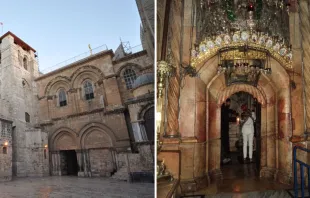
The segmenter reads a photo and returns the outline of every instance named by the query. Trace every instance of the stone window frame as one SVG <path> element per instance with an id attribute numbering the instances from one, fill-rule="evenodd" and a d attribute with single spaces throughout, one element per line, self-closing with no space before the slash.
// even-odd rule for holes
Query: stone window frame
<path id="1" fill-rule="evenodd" d="M 122 79 L 124 80 L 127 90 L 133 89 L 132 88 L 132 87 L 134 83 L 134 82 L 137 78 L 137 72 L 135 71 L 136 70 L 130 67 L 127 67 L 127 69 L 126 67 L 122 73 Z M 128 71 L 132 72 L 130 73 L 126 72 Z"/>
<path id="2" fill-rule="evenodd" d="M 23 64 L 23 68 L 28 71 L 28 57 L 25 55 L 22 62 Z"/>
<path id="3" fill-rule="evenodd" d="M 64 107 L 68 105 L 68 98 L 65 88 L 61 88 L 57 91 L 58 95 L 57 93 L 58 97 L 58 99 L 57 103 L 59 107 Z M 64 98 L 66 100 L 61 100 Z M 62 95 L 60 94 L 63 93 Z"/>
<path id="4" fill-rule="evenodd" d="M 95 89 L 94 82 L 93 84 L 92 80 L 88 79 L 85 79 L 82 83 L 83 96 L 84 100 L 90 101 L 91 100 L 95 98 L 94 87 Z M 84 85 L 88 84 L 87 87 Z"/>

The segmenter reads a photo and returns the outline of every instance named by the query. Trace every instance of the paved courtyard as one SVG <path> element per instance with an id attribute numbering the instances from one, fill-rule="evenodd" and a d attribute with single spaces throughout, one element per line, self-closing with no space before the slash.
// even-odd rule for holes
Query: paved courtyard
<path id="1" fill-rule="evenodd" d="M 149 198 L 154 197 L 154 184 L 150 183 L 129 183 L 121 181 L 118 181 L 106 178 L 82 178 L 76 177 L 58 176 L 52 176 L 54 177 L 31 178 L 18 178 L 10 182 L 0 183 L 0 198 L 14 198 L 18 197 L 33 198 L 95 198 L 126 198 Z"/>

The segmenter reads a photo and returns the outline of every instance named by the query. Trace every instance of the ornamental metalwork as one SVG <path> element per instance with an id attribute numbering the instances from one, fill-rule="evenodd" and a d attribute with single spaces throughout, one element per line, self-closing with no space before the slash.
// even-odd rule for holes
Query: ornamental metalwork
<path id="1" fill-rule="evenodd" d="M 222 34 L 204 39 L 203 41 L 192 50 L 191 59 L 191 64 L 194 68 L 196 66 L 205 63 L 209 59 L 219 53 L 220 50 L 224 48 L 233 50 L 243 48 L 245 47 L 250 50 L 254 51 L 267 52 L 267 56 L 271 56 L 287 69 L 292 69 L 292 52 L 290 47 L 286 46 L 283 40 L 271 36 L 266 33 L 258 32 L 241 31 L 237 31 L 229 34 Z M 252 58 L 256 59 L 260 59 L 261 53 L 252 53 Z"/>

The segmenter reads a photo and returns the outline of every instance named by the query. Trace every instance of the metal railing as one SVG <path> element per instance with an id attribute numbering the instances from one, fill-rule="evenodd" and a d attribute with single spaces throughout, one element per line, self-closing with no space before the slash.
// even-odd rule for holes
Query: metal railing
<path id="1" fill-rule="evenodd" d="M 44 74 L 48 73 L 57 69 L 59 69 L 77 61 L 81 60 L 90 56 L 90 51 L 88 51 L 62 62 L 50 67 L 40 70 L 40 72 Z M 93 49 L 92 50 L 92 55 L 96 54 L 100 52 L 108 50 L 108 49 L 107 45 L 102 45 Z M 143 48 L 142 44 L 138 45 L 135 46 L 131 47 L 130 48 L 130 54 L 133 54 L 143 50 Z"/>
<path id="2" fill-rule="evenodd" d="M 307 168 L 308 172 L 308 192 L 310 196 L 310 165 L 302 161 L 297 159 L 297 151 L 298 149 L 304 151 L 308 153 L 310 153 L 310 150 L 308 149 L 303 148 L 299 146 L 295 146 L 293 149 L 293 155 L 294 181 L 294 197 L 297 198 L 299 195 L 299 191 L 297 169 L 297 164 L 301 165 L 300 166 L 300 178 L 301 192 L 302 198 L 306 197 L 305 196 L 305 183 L 304 168 Z"/>
<path id="3" fill-rule="evenodd" d="M 44 69 L 39 72 L 43 72 L 41 73 L 45 74 L 54 70 L 59 69 L 70 64 L 83 59 L 89 57 L 91 55 L 90 51 L 88 51 L 74 57 L 57 64 L 48 68 Z M 108 49 L 107 45 L 102 45 L 93 49 L 92 50 L 92 55 L 99 53 L 99 52 L 108 50 Z"/>

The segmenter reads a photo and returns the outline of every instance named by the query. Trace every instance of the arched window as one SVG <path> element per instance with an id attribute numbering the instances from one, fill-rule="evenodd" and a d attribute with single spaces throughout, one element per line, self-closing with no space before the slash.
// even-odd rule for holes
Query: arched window
<path id="1" fill-rule="evenodd" d="M 93 87 L 91 82 L 89 81 L 85 81 L 84 84 L 84 89 L 85 99 L 88 100 L 93 99 L 94 97 Z"/>
<path id="2" fill-rule="evenodd" d="M 58 94 L 59 94 L 59 105 L 60 107 L 68 105 L 67 104 L 66 94 L 64 89 L 61 89 Z"/>
<path id="3" fill-rule="evenodd" d="M 131 89 L 134 82 L 136 78 L 136 74 L 134 70 L 132 69 L 126 69 L 123 74 L 123 77 L 125 81 L 127 89 Z"/>
<path id="4" fill-rule="evenodd" d="M 23 66 L 27 71 L 27 65 L 28 67 L 27 63 L 27 59 L 26 55 L 23 59 Z"/>
<path id="5" fill-rule="evenodd" d="M 149 109 L 145 112 L 145 113 L 143 117 L 144 119 L 144 124 L 146 132 L 147 137 L 149 141 L 154 141 L 154 107 L 153 107 Z"/>

